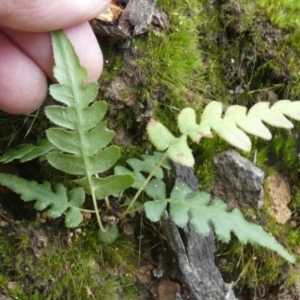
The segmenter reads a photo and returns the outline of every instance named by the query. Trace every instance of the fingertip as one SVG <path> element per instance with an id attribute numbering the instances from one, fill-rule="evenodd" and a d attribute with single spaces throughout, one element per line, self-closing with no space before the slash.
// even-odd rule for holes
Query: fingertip
<path id="1" fill-rule="evenodd" d="M 26 91 L 26 87 L 25 86 L 21 93 L 16 90 L 7 89 L 11 91 L 8 93 L 0 92 L 0 110 L 10 114 L 19 115 L 24 115 L 29 114 L 39 108 L 42 103 L 46 97 L 47 93 L 47 83 L 45 79 L 42 85 L 39 81 L 39 84 Z M 18 82 L 17 87 L 22 87 Z M 0 86 L 2 86 L 1 81 Z"/>
<path id="2" fill-rule="evenodd" d="M 12 114 L 25 114 L 33 111 L 41 104 L 44 99 L 47 92 L 47 81 L 46 76 L 40 68 L 8 39 L 1 31 L 0 33 L 0 81 L 0 110 Z"/>
<path id="3" fill-rule="evenodd" d="M 33 0 L 29 1 L 19 0 L 7 1 L 0 6 L 0 24 L 4 26 L 18 30 L 30 32 L 46 32 L 68 27 L 78 23 L 90 20 L 99 15 L 109 4 L 111 0 L 84 0 L 86 1 L 79 0 L 65 1 L 57 0 L 45 1 Z"/>
<path id="4" fill-rule="evenodd" d="M 79 57 L 81 65 L 87 68 L 88 72 L 88 76 L 86 83 L 97 81 L 103 69 L 103 59 L 101 50 L 98 42 L 89 23 L 87 21 L 79 24 L 69 27 L 64 30 L 74 47 L 76 52 Z M 2 29 L 9 38 L 11 40 L 45 72 L 51 80 L 54 80 L 53 71 L 54 63 L 51 42 L 51 38 L 49 33 L 31 33 L 18 31 L 4 27 L 3 29 Z"/>

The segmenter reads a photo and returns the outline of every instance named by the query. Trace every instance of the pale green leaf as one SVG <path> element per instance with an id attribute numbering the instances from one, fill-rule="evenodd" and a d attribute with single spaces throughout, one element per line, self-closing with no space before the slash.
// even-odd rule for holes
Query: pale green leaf
<path id="1" fill-rule="evenodd" d="M 118 166 L 114 168 L 114 170 L 115 174 L 120 175 L 128 174 L 132 175 L 135 179 L 134 183 L 130 186 L 136 189 L 138 189 L 142 186 L 146 179 L 146 178 L 143 174 L 138 171 L 132 171 L 125 167 L 119 166 Z"/>
<path id="2" fill-rule="evenodd" d="M 106 171 L 112 167 L 120 157 L 120 148 L 116 146 L 110 146 L 97 154 L 89 158 L 89 164 L 88 168 L 90 173 L 93 174 L 101 173 Z"/>
<path id="3" fill-rule="evenodd" d="M 259 102 L 252 106 L 248 113 L 249 117 L 253 117 L 254 115 L 259 116 L 260 116 L 263 121 L 273 126 L 285 128 L 291 128 L 294 126 L 293 125 L 288 119 L 284 117 L 283 112 L 275 108 L 270 108 L 270 103 L 268 102 Z"/>
<path id="4" fill-rule="evenodd" d="M 189 135 L 192 140 L 196 143 L 199 143 L 202 136 L 200 129 L 201 129 L 199 125 L 196 122 L 196 114 L 193 108 L 184 108 L 180 113 L 178 117 L 178 127 L 181 133 L 185 135 Z"/>
<path id="5" fill-rule="evenodd" d="M 79 125 L 83 131 L 88 131 L 96 126 L 106 113 L 107 108 L 107 104 L 103 101 L 99 101 L 92 104 L 91 106 L 83 108 L 81 111 L 82 118 L 81 119 L 82 124 L 78 124 L 78 120 L 76 117 L 76 112 L 75 107 L 65 107 L 53 105 L 45 107 L 45 113 L 48 118 L 54 123 L 59 126 L 64 127 L 68 129 L 75 130 Z"/>
<path id="6" fill-rule="evenodd" d="M 213 130 L 230 144 L 245 151 L 250 151 L 251 147 L 251 143 L 249 137 L 244 132 L 269 140 L 272 136 L 269 130 L 264 123 L 274 126 L 289 129 L 293 127 L 291 121 L 286 118 L 286 116 L 300 121 L 300 101 L 280 100 L 270 107 L 270 102 L 259 102 L 252 106 L 248 112 L 246 107 L 235 105 L 228 107 L 222 119 L 222 104 L 219 102 L 213 101 L 206 106 L 202 115 L 200 124 L 199 125 L 200 128 L 194 126 L 194 134 L 197 135 L 212 137 L 211 130 Z M 194 118 L 191 114 L 190 118 Z"/>
<path id="7" fill-rule="evenodd" d="M 247 108 L 242 106 L 236 105 L 231 105 L 226 111 L 224 117 L 225 122 L 233 123 L 234 125 L 237 124 L 239 128 L 248 133 L 262 138 L 267 140 L 271 138 L 271 134 L 268 128 L 262 123 L 261 118 L 254 116 L 250 118 L 247 118 L 246 114 L 247 112 Z"/>
<path id="8" fill-rule="evenodd" d="M 169 198 L 171 212 L 174 211 L 170 215 L 176 224 L 183 226 L 187 223 L 187 216 L 198 234 L 203 235 L 208 235 L 209 231 L 209 222 L 213 224 L 217 237 L 224 242 L 228 242 L 231 237 L 231 231 L 235 234 L 242 243 L 254 243 L 270 249 L 276 252 L 290 262 L 294 262 L 295 258 L 286 251 L 273 237 L 263 230 L 261 226 L 249 222 L 245 220 L 242 214 L 239 210 L 235 209 L 231 212 L 228 212 L 226 204 L 220 200 L 216 200 L 210 205 L 208 205 L 210 195 L 204 192 L 197 192 L 191 197 L 187 196 L 192 192 L 185 184 L 180 182 L 176 184 L 172 191 L 170 199 Z M 180 210 L 183 211 L 183 216 L 180 215 Z M 184 203 L 183 199 L 187 199 Z"/>
<path id="9" fill-rule="evenodd" d="M 102 178 L 98 178 L 94 177 L 90 180 L 92 180 L 92 182 L 90 187 L 89 181 L 85 178 L 74 180 L 75 183 L 84 187 L 88 193 L 91 193 L 91 186 L 95 190 L 96 198 L 99 200 L 103 199 L 108 196 L 119 193 L 120 192 L 126 189 L 131 186 L 134 182 L 135 178 L 132 175 L 126 174 L 122 175 L 113 175 L 108 177 Z"/>
<path id="10" fill-rule="evenodd" d="M 215 124 L 222 121 L 221 117 L 222 113 L 222 103 L 215 101 L 211 101 L 204 109 L 204 110 L 201 116 L 201 121 L 199 125 L 199 131 L 203 137 L 213 138 L 213 135 L 211 131 L 211 124 L 213 123 Z"/>
<path id="11" fill-rule="evenodd" d="M 187 143 L 187 137 L 183 135 L 181 137 L 176 139 L 171 145 L 168 149 L 167 152 L 171 160 L 178 163 L 189 167 L 193 167 L 195 162 L 194 159 L 192 152 Z"/>
<path id="12" fill-rule="evenodd" d="M 77 86 L 81 86 L 84 82 L 87 77 L 87 70 L 80 65 L 79 59 L 72 44 L 66 35 L 63 31 L 59 30 L 51 33 L 53 50 L 55 61 L 54 73 L 55 77 L 60 83 L 69 85 L 71 80 L 72 85 Z"/>
<path id="13" fill-rule="evenodd" d="M 108 230 L 104 232 L 100 230 L 98 232 L 98 236 L 101 242 L 105 243 L 106 244 L 110 244 L 114 242 L 117 239 L 118 235 L 118 229 L 116 224 L 110 226 L 106 229 Z"/>
<path id="14" fill-rule="evenodd" d="M 281 100 L 276 102 L 275 102 L 271 108 L 271 110 L 277 110 L 282 111 L 282 113 L 286 116 L 295 120 L 296 120 L 300 121 L 300 101 Z"/>
<path id="15" fill-rule="evenodd" d="M 167 206 L 167 201 L 165 200 L 152 200 L 154 201 L 149 201 L 145 203 L 145 211 L 147 218 L 153 222 L 155 222 L 159 221 Z"/>
<path id="16" fill-rule="evenodd" d="M 183 228 L 188 222 L 189 218 L 188 211 L 189 213 L 189 208 L 186 204 L 186 202 L 184 199 L 182 200 L 171 201 L 170 212 L 170 216 L 171 218 L 177 226 Z"/>
<path id="17" fill-rule="evenodd" d="M 30 144 L 21 144 L 18 148 L 9 150 L 1 157 L 0 158 L 0 162 L 3 163 L 8 163 L 16 159 L 19 159 L 21 163 L 22 162 L 26 162 L 42 156 L 52 151 L 54 147 L 53 146 L 50 142 L 45 139 L 40 139 L 38 143 L 36 145 Z"/>
<path id="18" fill-rule="evenodd" d="M 69 131 L 59 128 L 51 128 L 47 130 L 46 131 L 47 137 L 48 139 L 55 147 L 64 152 L 70 153 L 79 156 L 81 153 L 80 144 L 78 144 L 79 137 L 78 133 L 73 131 Z"/>
<path id="19" fill-rule="evenodd" d="M 148 124 L 147 127 L 147 131 L 149 138 L 151 142 L 156 148 L 157 150 L 162 151 L 166 150 L 174 141 L 176 139 L 166 127 L 162 124 L 152 119 Z"/>
<path id="20" fill-rule="evenodd" d="M 249 137 L 240 129 L 237 127 L 235 122 L 226 120 L 223 120 L 223 122 L 218 122 L 214 124 L 212 124 L 212 129 L 223 139 L 232 145 L 243 150 L 243 151 L 247 151 L 247 152 L 251 150 L 251 141 Z"/>
<path id="21" fill-rule="evenodd" d="M 65 219 L 65 223 L 66 227 L 72 228 L 77 227 L 78 227 L 83 220 L 83 215 L 79 208 L 74 207 L 70 207 L 66 214 Z"/>
<path id="22" fill-rule="evenodd" d="M 77 226 L 81 223 L 83 218 L 79 208 L 83 204 L 85 195 L 82 187 L 71 191 L 71 201 L 69 201 L 67 189 L 61 184 L 56 184 L 54 191 L 52 191 L 50 183 L 44 180 L 43 184 L 39 184 L 35 181 L 28 181 L 13 175 L 4 174 L 0 173 L 0 184 L 5 186 L 21 196 L 21 197 L 25 202 L 32 201 L 36 201 L 35 205 L 34 207 L 38 210 L 44 210 L 48 208 L 48 216 L 55 219 L 65 213 L 66 215 L 66 226 Z"/>
<path id="23" fill-rule="evenodd" d="M 115 135 L 113 131 L 107 129 L 106 126 L 106 122 L 101 122 L 93 129 L 86 133 L 85 137 L 86 143 L 85 147 L 86 153 L 88 156 L 92 156 L 98 152 L 101 149 L 105 147 L 110 143 L 114 136 Z"/>
<path id="24" fill-rule="evenodd" d="M 75 175 L 84 175 L 86 174 L 86 170 L 84 166 L 85 166 L 82 157 L 74 156 L 72 155 L 55 152 L 56 153 L 51 153 L 47 155 L 47 161 L 55 168 L 68 174 Z"/>
<path id="25" fill-rule="evenodd" d="M 166 188 L 165 184 L 162 180 L 158 179 L 152 179 L 148 184 L 145 189 L 145 191 L 150 198 L 157 200 L 161 200 L 166 198 Z"/>
<path id="26" fill-rule="evenodd" d="M 115 174 L 130 174 L 135 177 L 135 181 L 132 187 L 138 190 L 144 183 L 148 174 L 150 174 L 157 165 L 164 157 L 165 159 L 160 168 L 155 172 L 154 177 L 159 179 L 163 179 L 163 172 L 162 168 L 169 170 L 171 169 L 171 160 L 165 157 L 164 153 L 158 152 L 154 152 L 154 155 L 142 155 L 143 160 L 135 159 L 128 159 L 127 162 L 133 170 L 120 166 L 116 166 L 114 170 Z"/>

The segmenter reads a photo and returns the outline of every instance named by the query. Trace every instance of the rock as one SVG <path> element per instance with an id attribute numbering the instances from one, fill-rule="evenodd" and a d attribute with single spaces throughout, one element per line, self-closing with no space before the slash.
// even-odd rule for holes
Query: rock
<path id="1" fill-rule="evenodd" d="M 13 298 L 7 296 L 2 294 L 0 294 L 0 300 L 13 300 Z"/>
<path id="2" fill-rule="evenodd" d="M 176 293 L 180 295 L 180 289 L 181 289 L 179 284 L 175 282 L 169 281 L 171 282 L 161 282 L 158 284 L 157 291 L 157 295 L 156 300 L 175 300 L 176 294 Z"/>
<path id="3" fill-rule="evenodd" d="M 280 291 L 277 298 L 275 299 L 282 300 L 295 300 L 300 299 L 300 280 L 298 275 L 300 271 L 300 268 L 297 266 L 293 266 L 289 273 L 294 275 L 295 281 L 294 281 L 292 286 L 286 283 L 287 284 L 283 284 L 283 286 L 280 286 Z"/>
<path id="4" fill-rule="evenodd" d="M 125 40 L 137 35 L 141 35 L 150 31 L 151 27 L 165 27 L 167 21 L 165 15 L 156 11 L 155 8 L 156 0 L 141 0 L 137 1 L 133 0 L 129 0 L 125 7 L 117 1 L 113 1 L 116 3 L 111 3 L 109 7 L 104 12 L 91 22 L 92 28 L 97 35 L 109 37 L 112 40 L 116 41 Z"/>
<path id="5" fill-rule="evenodd" d="M 263 188 L 264 172 L 253 164 L 252 162 L 245 158 L 235 151 L 230 150 L 222 153 L 214 157 L 214 163 L 217 169 L 217 173 L 215 177 L 215 183 L 213 189 L 213 196 L 222 200 L 227 203 L 229 209 L 232 209 L 236 207 L 243 208 L 250 208 L 257 209 L 261 207 L 263 203 L 263 194 L 264 196 Z"/>
<path id="6" fill-rule="evenodd" d="M 289 220 L 291 216 L 291 212 L 288 207 L 291 200 L 291 195 L 290 188 L 288 184 L 285 180 L 283 176 L 279 174 L 275 174 L 270 176 L 266 178 L 266 186 L 265 191 L 266 195 L 270 198 L 270 205 L 268 209 L 269 214 L 275 219 L 277 223 L 281 224 L 285 224 Z"/>
<path id="7" fill-rule="evenodd" d="M 120 108 L 122 108 L 126 105 L 131 106 L 135 103 L 136 97 L 134 94 L 133 87 L 132 89 L 131 85 L 126 82 L 125 82 L 124 78 L 118 77 L 116 77 L 107 87 L 105 93 L 105 98 L 116 101 L 116 105 L 119 105 Z M 128 100 L 129 98 L 132 103 L 133 104 L 128 105 Z"/>

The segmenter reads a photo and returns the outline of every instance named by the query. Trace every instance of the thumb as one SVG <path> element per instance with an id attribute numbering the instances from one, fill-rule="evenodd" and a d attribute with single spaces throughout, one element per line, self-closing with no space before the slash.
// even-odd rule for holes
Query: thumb
<path id="1" fill-rule="evenodd" d="M 38 32 L 45 32 L 65 28 L 91 19 L 95 17 L 105 10 L 106 6 L 110 3 L 110 0 L 32 0 L 0 0 L 0 27 L 3 25 L 10 28 L 23 31 Z"/>

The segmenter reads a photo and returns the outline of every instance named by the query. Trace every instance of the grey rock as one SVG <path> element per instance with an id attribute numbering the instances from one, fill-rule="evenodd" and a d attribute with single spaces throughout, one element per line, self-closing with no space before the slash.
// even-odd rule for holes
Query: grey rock
<path id="1" fill-rule="evenodd" d="M 214 163 L 217 169 L 217 173 L 215 177 L 215 183 L 213 189 L 213 194 L 214 198 L 219 198 L 227 203 L 229 209 L 232 209 L 236 207 L 243 208 L 248 208 L 259 209 L 263 203 L 263 194 L 264 196 L 263 188 L 264 172 L 253 164 L 252 162 L 245 158 L 235 151 L 229 150 L 215 156 Z"/>

